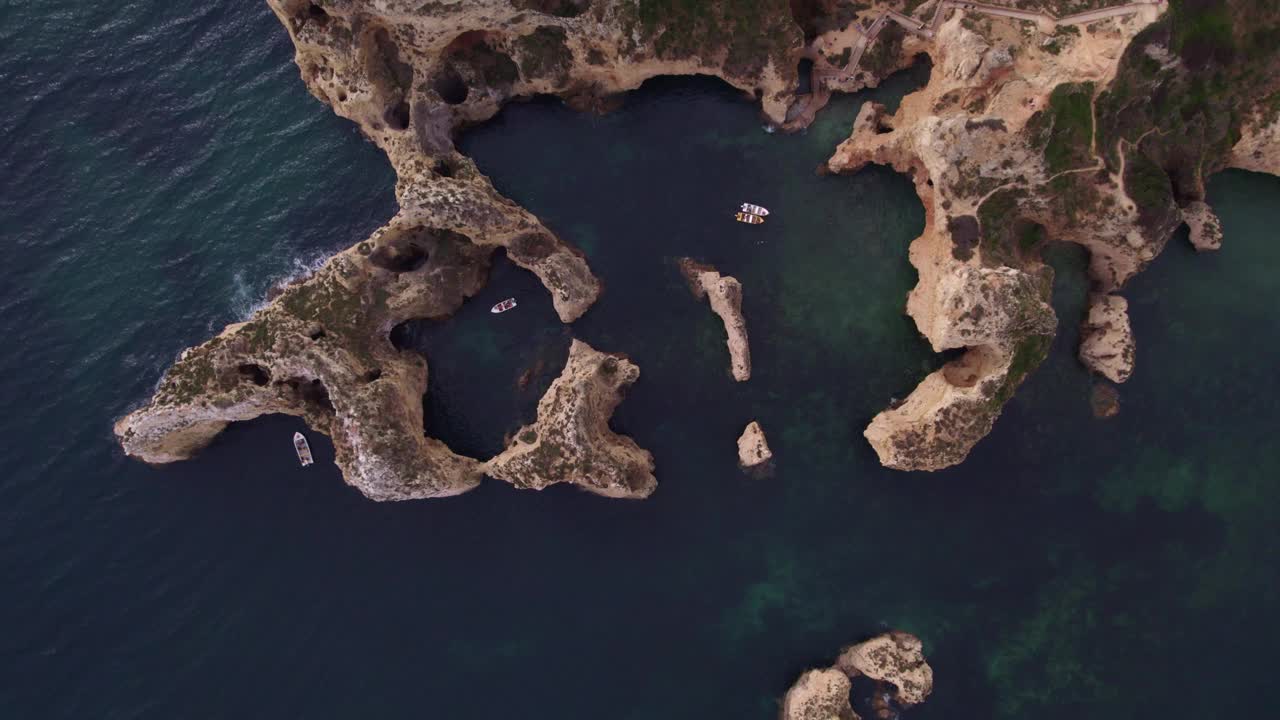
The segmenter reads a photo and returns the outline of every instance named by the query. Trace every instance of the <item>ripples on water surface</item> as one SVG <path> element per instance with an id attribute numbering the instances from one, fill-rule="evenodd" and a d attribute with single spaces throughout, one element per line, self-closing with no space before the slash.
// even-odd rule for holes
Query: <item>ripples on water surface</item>
<path id="1" fill-rule="evenodd" d="M 0 295 L 0 399 L 3 403 L 0 496 L 0 616 L 4 621 L 0 703 L 14 718 L 341 717 L 772 718 L 776 699 L 803 667 L 828 661 L 842 643 L 893 625 L 924 636 L 939 678 L 935 695 L 912 718 L 1258 716 L 1280 704 L 1266 662 L 1277 634 L 1274 508 L 1280 497 L 1272 436 L 1279 330 L 1273 309 L 1280 180 L 1229 172 L 1210 184 L 1228 236 L 1221 255 L 1194 257 L 1182 238 L 1128 290 L 1139 340 L 1139 370 L 1124 388 L 1122 416 L 1106 424 L 1088 418 L 1088 379 L 1073 359 L 1074 319 L 1085 301 L 1079 253 L 1055 252 L 1064 332 L 1049 359 L 962 468 L 924 477 L 883 472 L 859 435 L 869 416 L 937 364 L 900 311 L 913 277 L 904 249 L 924 220 L 906 179 L 875 169 L 851 178 L 819 178 L 811 171 L 846 133 L 862 97 L 840 99 L 805 136 L 765 136 L 754 110 L 713 82 L 657 81 L 607 118 L 573 115 L 552 101 L 516 105 L 463 141 L 495 183 L 584 250 L 608 287 L 602 302 L 570 330 L 601 348 L 632 354 L 644 374 L 614 422 L 657 455 L 660 490 L 645 503 L 611 502 L 564 489 L 522 494 L 496 482 L 452 501 L 372 504 L 341 484 L 327 442 L 313 438 L 320 464 L 302 472 L 287 447 L 295 421 L 275 417 L 232 428 L 196 461 L 155 469 L 124 460 L 110 439 L 111 420 L 143 400 L 175 353 L 249 313 L 271 284 L 360 239 L 394 213 L 393 175 L 379 152 L 305 93 L 285 35 L 262 2 L 17 3 L 0 1 L 0 217 L 9 258 Z M 540 391 L 559 368 L 568 339 L 533 277 L 500 261 L 485 292 L 448 323 L 413 323 L 396 338 L 430 353 L 428 426 L 459 449 L 485 455 L 531 414 Z M 757 374 L 745 386 L 731 382 L 718 321 L 688 295 L 671 261 L 688 253 L 743 279 Z M 772 478 L 751 480 L 736 471 L 732 440 L 748 419 L 761 418 L 779 458 Z M 748 197 L 776 211 L 763 229 L 734 225 L 725 215 Z M 515 293 L 521 308 L 495 323 L 486 306 Z M 899 77 L 875 96 L 891 102 L 911 85 Z M 540 362 L 543 369 L 523 392 L 515 380 Z"/>

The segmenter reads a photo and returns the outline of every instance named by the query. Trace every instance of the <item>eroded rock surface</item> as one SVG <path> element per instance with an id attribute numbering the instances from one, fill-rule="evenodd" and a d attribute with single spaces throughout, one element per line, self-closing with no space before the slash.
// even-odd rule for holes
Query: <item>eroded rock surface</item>
<path id="1" fill-rule="evenodd" d="M 1241 136 L 1232 149 L 1228 162 L 1231 167 L 1272 174 L 1280 174 L 1280 115 L 1268 104 L 1256 110 L 1244 123 L 1241 129 Z"/>
<path id="2" fill-rule="evenodd" d="M 1123 383 L 1130 377 L 1134 368 L 1135 346 L 1128 314 L 1128 304 L 1124 298 L 1116 295 L 1095 295 L 1090 298 L 1090 305 L 1083 328 L 1079 356 L 1082 362 L 1090 369 L 1117 383 Z"/>
<path id="3" fill-rule="evenodd" d="M 1190 242 L 1197 251 L 1211 251 L 1220 249 L 1223 238 L 1221 223 L 1217 215 L 1207 203 L 1202 201 L 1194 201 L 1182 208 L 1183 220 L 1188 224 Z"/>
<path id="4" fill-rule="evenodd" d="M 782 703 L 781 720 L 861 720 L 850 705 L 851 681 L 845 673 L 836 668 L 810 670 L 803 673 L 786 694 Z"/>
<path id="5" fill-rule="evenodd" d="M 1171 49 L 1165 3 L 1132 3 L 1070 21 L 1040 14 L 1032 26 L 989 6 L 940 1 L 928 11 L 932 36 L 912 35 L 903 46 L 929 53 L 935 65 L 927 87 L 906 97 L 894 115 L 871 103 L 862 107 L 850 137 L 827 162 L 829 171 L 852 173 L 870 163 L 888 165 L 911 176 L 926 213 L 925 229 L 908 251 L 920 280 L 908 297 L 906 310 L 936 351 L 964 349 L 966 354 L 927 376 L 906 400 L 876 416 L 865 433 L 886 466 L 930 471 L 959 463 L 988 431 L 1022 379 L 1042 361 L 1056 328 L 1048 306 L 1053 276 L 1039 256 L 1047 242 L 1073 242 L 1089 249 L 1089 277 L 1099 298 L 1085 325 L 1081 359 L 1114 381 L 1123 381 L 1132 370 L 1133 344 L 1122 299 L 1111 294 L 1156 257 L 1185 216 L 1192 223 L 1200 247 L 1214 246 L 1221 235 L 1203 202 L 1203 176 L 1227 163 L 1222 143 L 1235 141 L 1229 163 L 1253 169 L 1274 168 L 1274 117 L 1248 111 L 1270 92 L 1245 82 L 1214 100 L 1218 109 L 1192 104 L 1174 110 L 1183 95 L 1194 96 L 1195 79 L 1206 65 L 1220 65 L 1226 73 L 1238 72 L 1229 61 Z M 1231 13 L 1276 15 L 1261 2 L 1237 2 Z M 1227 116 L 1251 118 L 1231 131 L 1223 120 Z M 1198 128 L 1188 140 L 1183 121 Z M 1274 52 L 1258 65 L 1276 64 Z"/>
<path id="6" fill-rule="evenodd" d="M 602 108 L 611 96 L 661 74 L 712 74 L 753 95 L 773 122 L 781 123 L 797 87 L 796 64 L 804 38 L 785 0 L 769 0 L 744 13 L 729 2 L 696 3 L 655 13 L 626 0 L 479 0 L 427 3 L 404 0 L 267 0 L 295 44 L 295 59 L 309 91 L 385 151 L 396 172 L 399 213 L 386 227 L 326 264 L 316 275 L 292 286 L 251 319 L 190 350 L 167 373 L 149 404 L 117 422 L 116 432 L 127 454 L 155 463 L 185 459 L 204 446 L 229 423 L 273 412 L 300 415 L 312 429 L 332 436 L 346 481 L 376 500 L 433 497 L 465 491 L 480 481 L 481 465 L 422 435 L 422 395 L 426 386 L 427 363 L 420 355 L 396 350 L 387 339 L 388 330 L 404 320 L 446 316 L 483 284 L 490 253 L 500 246 L 514 263 L 536 274 L 550 292 L 557 314 L 567 323 L 584 314 L 601 288 L 583 257 L 525 210 L 501 195 L 452 142 L 457 129 L 489 118 L 509 99 L 552 93 L 583 109 Z M 650 483 L 632 472 L 626 481 L 606 475 L 596 491 L 643 494 Z M 598 433 L 590 438 L 614 443 L 605 448 L 572 448 L 577 457 L 616 460 L 618 442 Z M 492 465 L 531 487 L 540 483 L 503 462 Z"/>
<path id="7" fill-rule="evenodd" d="M 878 717 L 893 717 L 896 707 L 905 708 L 924 702 L 932 690 L 933 672 L 923 655 L 923 644 L 916 636 L 900 631 L 892 631 L 843 649 L 832 668 L 812 669 L 802 674 L 783 699 L 781 720 L 859 720 L 850 704 L 851 680 L 864 675 L 877 683 L 872 707 Z M 889 685 L 893 688 L 892 697 L 887 691 Z"/>
<path id="8" fill-rule="evenodd" d="M 754 467 L 769 461 L 773 456 L 762 428 L 758 422 L 752 421 L 746 427 L 737 442 L 739 462 L 744 467 Z"/>
<path id="9" fill-rule="evenodd" d="M 565 369 L 539 401 L 536 422 L 520 429 L 507 449 L 484 465 L 484 473 L 523 488 L 539 490 L 554 484 L 569 483 L 603 496 L 618 498 L 645 498 L 656 488 L 652 456 L 627 437 L 615 434 L 608 428 L 608 422 L 625 389 L 640 377 L 640 369 L 623 356 L 598 352 L 582 341 L 573 340 Z"/>
<path id="10" fill-rule="evenodd" d="M 837 666 L 852 678 L 861 674 L 878 681 L 890 683 L 896 688 L 895 701 L 904 706 L 916 705 L 923 702 L 933 690 L 933 673 L 923 654 L 923 644 L 916 636 L 900 631 L 893 631 L 847 648 L 842 652 L 837 661 Z"/>
<path id="11" fill-rule="evenodd" d="M 742 286 L 738 280 L 729 276 L 723 276 L 713 268 L 685 258 L 678 263 L 696 297 L 708 299 L 711 309 L 724 323 L 731 363 L 731 372 L 735 380 L 742 382 L 750 378 L 752 368 L 746 322 L 742 310 Z"/>
<path id="12" fill-rule="evenodd" d="M 188 458 L 230 422 L 278 412 L 302 416 L 313 429 L 332 436 L 347 481 L 378 500 L 449 495 L 476 485 L 482 465 L 421 434 L 424 358 L 392 348 L 386 334 L 398 321 L 446 315 L 481 285 L 490 253 L 497 248 L 541 279 L 565 323 L 584 314 L 601 290 L 584 257 L 517 204 L 503 197 L 452 142 L 456 130 L 491 117 L 509 99 L 552 93 L 581 109 L 603 109 L 615 95 L 659 74 L 701 74 L 717 76 L 755 98 L 770 123 L 791 129 L 807 123 L 830 89 L 869 86 L 920 52 L 932 56 L 929 86 L 906 97 L 895 115 L 868 104 L 827 166 L 841 173 L 879 162 L 911 175 L 926 212 L 926 227 L 909 251 L 920 278 L 906 309 L 936 350 L 964 349 L 964 356 L 929 375 L 904 403 L 877 416 L 866 432 L 885 464 L 906 469 L 935 469 L 959 462 L 992 425 L 1018 384 L 1043 359 L 1056 323 L 1047 303 L 1053 277 L 1038 255 L 1045 242 L 1074 242 L 1088 248 L 1094 292 L 1109 296 L 1156 257 L 1183 218 L 1203 215 L 1204 176 L 1229 165 L 1268 173 L 1280 170 L 1273 98 L 1280 89 L 1280 64 L 1274 44 L 1258 45 L 1249 33 L 1278 19 L 1280 8 L 1260 0 L 1226 0 L 1224 32 L 1236 46 L 1256 49 L 1246 60 L 1179 40 L 1165 2 L 1136 2 L 1069 20 L 1039 12 L 1029 23 L 991 6 L 943 0 L 921 4 L 882 1 L 844 13 L 832 3 L 759 2 L 637 3 L 627 0 L 484 0 L 424 3 L 413 0 L 267 0 L 289 33 L 308 89 L 383 149 L 396 171 L 399 212 L 391 222 L 242 323 L 183 355 L 161 382 L 152 401 L 116 424 L 127 453 L 155 463 Z M 734 287 L 719 278 L 709 295 L 729 328 L 735 378 L 750 373 L 744 327 L 740 351 L 733 351 Z M 814 59 L 817 91 L 797 102 L 797 60 Z M 1215 234 L 1202 230 L 1197 241 L 1209 247 Z M 1192 24 L 1205 7 L 1186 7 Z"/>
<path id="13" fill-rule="evenodd" d="M 303 417 L 311 428 L 331 436 L 346 481 L 377 501 L 449 496 L 473 488 L 480 480 L 479 462 L 453 453 L 444 444 L 423 436 L 423 397 L 427 383 L 427 365 L 420 355 L 395 349 L 387 337 L 392 326 L 414 317 L 445 317 L 485 283 L 490 251 L 456 232 L 422 225 L 399 217 L 358 246 L 338 254 L 311 277 L 286 288 L 274 302 L 244 323 L 233 324 L 204 345 L 187 350 L 166 374 L 149 404 L 116 422 L 115 432 L 127 454 L 157 464 L 185 459 L 208 444 L 228 423 L 275 412 Z"/>

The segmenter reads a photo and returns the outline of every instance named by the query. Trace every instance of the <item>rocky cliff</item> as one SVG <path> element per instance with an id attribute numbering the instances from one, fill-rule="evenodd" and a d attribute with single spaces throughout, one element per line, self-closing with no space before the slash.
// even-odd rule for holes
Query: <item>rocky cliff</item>
<path id="1" fill-rule="evenodd" d="M 582 109 L 604 109 L 613 96 L 659 74 L 716 75 L 754 99 L 770 123 L 794 129 L 810 121 L 832 90 L 870 86 L 920 52 L 931 56 L 935 67 L 927 87 L 906 97 L 895 115 L 868 104 L 827 167 L 851 173 L 872 162 L 910 174 L 926 212 L 926 227 L 909 251 L 920 278 L 906 310 L 935 349 L 963 352 L 924 380 L 903 403 L 878 415 L 865 432 L 885 465 L 904 469 L 937 469 L 960 462 L 994 423 L 1007 399 L 1046 354 L 1058 322 L 1049 306 L 1053 275 L 1038 256 L 1046 242 L 1075 242 L 1089 249 L 1094 298 L 1104 298 L 1099 346 L 1080 353 L 1094 369 L 1117 381 L 1128 375 L 1133 345 L 1118 290 L 1160 252 L 1174 228 L 1188 220 L 1198 247 L 1214 247 L 1222 240 L 1211 208 L 1204 204 L 1204 176 L 1228 165 L 1277 172 L 1280 9 L 1265 0 L 1073 3 L 1083 14 L 1060 18 L 1060 2 L 1020 2 L 1013 6 L 940 0 L 847 5 L 833 0 L 438 0 L 267 0 L 295 44 L 297 64 L 310 91 L 385 151 L 396 172 L 399 212 L 388 224 L 294 285 L 254 316 L 184 354 L 163 377 L 151 402 L 118 422 L 115 431 L 127 453 L 153 463 L 181 460 L 204 446 L 228 423 L 271 413 L 294 414 L 333 438 L 346 480 L 374 499 L 433 497 L 466 491 L 487 471 L 532 488 L 572 478 L 566 465 L 515 463 L 519 444 L 488 464 L 458 455 L 421 432 L 426 359 L 390 345 L 389 329 L 406 320 L 445 317 L 483 285 L 490 256 L 497 249 L 541 279 L 565 323 L 582 316 L 602 290 L 584 257 L 517 204 L 502 196 L 452 142 L 458 129 L 489 118 L 508 100 L 551 93 Z M 581 432 L 539 416 L 559 443 L 602 443 L 565 448 L 566 456 L 621 467 L 593 490 L 620 495 L 647 493 L 646 461 L 606 431 Z M 735 378 L 750 373 L 744 331 L 735 352 L 734 288 L 721 277 L 708 290 L 729 331 Z M 583 384 L 578 367 L 560 387 L 597 399 L 573 407 L 610 409 L 619 386 Z M 812 60 L 814 93 L 797 98 L 797 61 Z M 596 414 L 575 427 L 600 429 L 607 420 Z M 565 473 L 535 477 L 553 466 Z"/>
<path id="2" fill-rule="evenodd" d="M 619 498 L 645 498 L 656 488 L 652 456 L 629 438 L 615 434 L 608 427 L 608 420 L 621 400 L 621 392 L 639 378 L 640 369 L 622 356 L 602 353 L 575 339 L 572 344 L 564 371 L 552 384 L 539 403 L 536 422 L 520 429 L 507 449 L 484 465 L 484 473 L 523 488 L 540 490 L 552 484 L 569 483 L 603 496 Z"/>
<path id="3" fill-rule="evenodd" d="M 1158 255 L 1184 218 L 1195 222 L 1193 240 L 1206 250 L 1221 242 L 1216 219 L 1204 202 L 1203 177 L 1229 163 L 1255 169 L 1273 168 L 1275 152 L 1268 147 L 1276 122 L 1259 108 L 1273 101 L 1279 82 L 1273 72 L 1258 86 L 1245 80 L 1208 89 L 1204 77 L 1257 76 L 1276 63 L 1276 48 L 1261 49 L 1265 38 L 1240 21 L 1249 16 L 1275 26 L 1276 10 L 1259 1 L 1231 3 L 1229 10 L 1193 2 L 1096 3 L 1078 16 L 1056 17 L 1046 4 L 1018 3 L 1016 7 L 939 0 L 915 11 L 924 28 L 907 39 L 903 52 L 928 52 L 935 65 L 927 87 L 906 97 L 894 116 L 869 103 L 859 114 L 849 140 L 839 146 L 827 165 L 834 172 L 854 172 L 869 163 L 885 164 L 911 176 L 926 212 L 925 232 L 911 244 L 909 258 L 920 275 L 905 308 L 936 351 L 963 350 L 964 354 L 926 377 L 904 402 L 877 415 L 864 433 L 886 465 L 899 469 L 934 470 L 957 464 L 992 427 L 1007 399 L 1046 354 L 1057 326 L 1050 301 L 1054 274 L 1039 258 L 1047 242 L 1073 242 L 1088 249 L 1094 294 L 1079 355 L 1088 367 L 1118 383 L 1133 371 L 1134 344 L 1121 287 Z M 1252 53 L 1256 66 L 1244 69 L 1228 60 Z M 1199 35 L 1212 20 L 1212 38 Z"/>
<path id="4" fill-rule="evenodd" d="M 746 4 L 661 2 L 637 4 L 628 0 L 472 0 L 425 3 L 403 0 L 267 0 L 294 43 L 298 68 L 308 89 L 385 151 L 397 174 L 398 214 L 391 222 L 286 290 L 266 308 L 182 356 L 166 374 L 150 402 L 116 423 L 116 433 L 127 454 L 155 464 L 183 460 L 209 443 L 227 424 L 274 412 L 302 416 L 312 429 L 332 436 L 345 480 L 372 498 L 381 500 L 447 496 L 473 488 L 485 471 L 528 488 L 569 480 L 606 495 L 644 496 L 654 489 L 648 455 L 605 430 L 613 394 L 638 372 L 622 359 L 599 360 L 579 347 L 551 394 L 563 403 L 519 435 L 539 434 L 533 450 L 519 443 L 487 464 L 458 455 L 422 433 L 422 402 L 428 367 L 422 355 L 398 350 L 387 339 L 392 327 L 409 319 L 446 317 L 484 284 L 491 252 L 498 249 L 542 280 L 562 321 L 571 322 L 590 308 L 601 288 L 583 257 L 517 204 L 502 196 L 452 144 L 458 129 L 493 116 L 507 100 L 551 92 L 584 109 L 602 108 L 615 95 L 659 74 L 717 75 L 758 101 L 766 117 L 781 124 L 797 87 L 796 64 L 804 38 L 785 0 Z M 615 367 L 614 380 L 599 381 L 585 367 Z M 562 462 L 532 462 L 557 449 L 563 452 Z"/>

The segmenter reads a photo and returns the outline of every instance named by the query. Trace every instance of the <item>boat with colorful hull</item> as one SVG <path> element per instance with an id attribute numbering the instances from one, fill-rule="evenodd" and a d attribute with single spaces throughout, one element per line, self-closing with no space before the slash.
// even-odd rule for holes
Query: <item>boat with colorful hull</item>
<path id="1" fill-rule="evenodd" d="M 765 221 L 763 217 L 751 213 L 743 212 L 739 212 L 735 214 L 735 219 L 739 222 L 755 225 L 761 224 Z"/>

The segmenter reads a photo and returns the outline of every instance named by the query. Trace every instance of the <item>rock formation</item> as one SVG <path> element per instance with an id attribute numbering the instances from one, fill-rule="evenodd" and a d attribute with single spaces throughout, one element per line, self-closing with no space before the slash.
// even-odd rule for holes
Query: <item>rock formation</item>
<path id="1" fill-rule="evenodd" d="M 680 267 L 697 299 L 707 298 L 714 313 L 720 317 L 725 327 L 733 377 L 740 382 L 748 380 L 751 374 L 751 360 L 745 319 L 741 309 L 742 295 L 742 286 L 735 278 L 721 275 L 712 267 L 700 264 L 688 258 L 679 260 Z"/>
<path id="2" fill-rule="evenodd" d="M 452 142 L 455 131 L 493 116 L 507 100 L 552 93 L 581 109 L 603 109 L 611 97 L 659 74 L 716 75 L 756 99 L 771 124 L 794 129 L 810 121 L 830 89 L 870 86 L 918 53 L 930 54 L 934 67 L 928 86 L 904 99 L 896 115 L 869 104 L 827 166 L 838 173 L 879 162 L 911 175 L 926 212 L 926 227 L 909 251 L 920 278 L 906 309 L 936 350 L 964 350 L 963 356 L 929 375 L 902 405 L 878 415 L 865 432 L 886 466 L 933 470 L 960 462 L 991 427 L 1008 398 L 1046 353 L 1057 323 L 1048 305 L 1053 275 L 1038 257 L 1045 241 L 1075 242 L 1087 248 L 1095 293 L 1110 298 L 1161 251 L 1171 233 L 1186 217 L 1200 246 L 1210 247 L 1219 235 L 1204 201 L 1204 176 L 1226 166 L 1278 173 L 1280 127 L 1273 100 L 1280 88 L 1280 51 L 1249 33 L 1276 22 L 1280 7 L 1258 0 L 1181 7 L 1177 28 L 1164 1 L 1128 3 L 1059 19 L 1024 1 L 1016 9 L 944 0 L 921 4 L 881 2 L 846 13 L 827 2 L 754 1 L 496 0 L 421 3 L 414 0 L 266 0 L 289 33 L 306 87 L 385 151 L 396 172 L 399 212 L 387 225 L 284 292 L 252 317 L 182 355 L 162 380 L 149 404 L 117 422 L 116 433 L 128 454 L 153 462 L 179 461 L 205 445 L 228 423 L 268 413 L 291 413 L 332 438 L 347 481 L 377 499 L 446 496 L 473 487 L 487 467 L 420 433 L 426 360 L 390 346 L 387 333 L 397 322 L 447 315 L 481 286 L 490 255 L 497 248 L 541 279 L 565 323 L 584 314 L 601 290 L 585 259 L 528 212 L 500 194 Z M 701 286 L 727 325 L 735 378 L 746 379 L 750 367 L 737 282 L 719 277 Z M 797 101 L 797 61 L 814 59 L 816 92 Z M 1201 26 L 1221 29 L 1212 39 L 1184 37 Z M 1251 48 L 1243 60 L 1232 48 Z"/>
<path id="3" fill-rule="evenodd" d="M 552 384 L 539 403 L 536 422 L 520 429 L 509 447 L 484 465 L 484 472 L 492 477 L 510 482 L 518 487 L 539 490 L 556 483 L 570 483 L 600 495 L 617 498 L 645 498 L 656 488 L 652 456 L 629 438 L 615 434 L 608 427 L 609 417 L 620 402 L 622 391 L 640 377 L 639 368 L 622 356 L 598 352 L 583 342 L 574 340 L 563 372 Z"/>
<path id="4" fill-rule="evenodd" d="M 885 689 L 886 684 L 894 686 L 892 701 L 903 708 L 924 702 L 932 690 L 933 674 L 923 655 L 923 644 L 917 637 L 901 631 L 891 631 L 843 650 L 833 667 L 809 670 L 802 674 L 783 699 L 781 720 L 859 720 L 850 703 L 851 679 L 864 675 L 877 683 L 875 705 L 878 715 L 889 716 L 892 710 Z"/>
<path id="5" fill-rule="evenodd" d="M 128 454 L 150 462 L 181 461 L 204 446 L 229 423 L 275 412 L 302 416 L 312 429 L 332 436 L 345 479 L 373 499 L 401 499 L 450 495 L 475 487 L 485 467 L 421 433 L 427 366 L 421 355 L 396 350 L 387 339 L 390 328 L 409 319 L 446 317 L 483 285 L 491 252 L 501 246 L 512 261 L 540 277 L 562 320 L 569 323 L 587 310 L 601 291 L 585 260 L 529 213 L 501 195 L 453 145 L 454 131 L 492 116 L 509 99 L 553 92 L 582 108 L 599 107 L 607 97 L 661 74 L 713 74 L 758 98 L 766 115 L 780 124 L 794 95 L 802 34 L 784 0 L 769 0 L 747 14 L 716 1 L 654 13 L 625 0 L 479 0 L 463 3 L 422 3 L 394 0 L 267 0 L 294 42 L 297 63 L 308 89 L 385 151 L 397 174 L 398 215 L 372 236 L 332 259 L 311 277 L 290 287 L 251 319 L 184 353 L 162 380 L 151 402 L 118 422 L 115 431 Z M 653 489 L 646 456 L 605 432 L 560 441 L 601 441 L 603 448 L 563 448 L 603 473 L 592 489 L 610 494 L 643 495 Z M 540 486 L 563 478 L 531 478 L 512 449 L 487 467 L 525 486 Z"/>
<path id="6" fill-rule="evenodd" d="M 916 705 L 923 702 L 932 691 L 933 679 L 932 669 L 924 658 L 922 642 L 913 635 L 899 631 L 893 631 L 847 648 L 842 652 L 837 661 L 837 666 L 852 678 L 861 674 L 878 681 L 890 683 L 896 688 L 895 701 L 904 706 Z"/>
<path id="7" fill-rule="evenodd" d="M 768 445 L 763 429 L 758 422 L 752 421 L 746 427 L 737 442 L 740 465 L 744 467 L 754 467 L 769 461 L 774 456 Z"/>
<path id="8" fill-rule="evenodd" d="M 851 681 L 845 673 L 835 668 L 809 670 L 803 673 L 786 694 L 782 703 L 781 720 L 860 720 L 850 705 Z"/>
<path id="9" fill-rule="evenodd" d="M 396 172 L 399 213 L 388 224 L 273 300 L 271 305 L 199 347 L 187 351 L 162 380 L 152 401 L 116 424 L 117 435 L 128 454 L 153 463 L 185 459 L 208 443 L 228 423 L 271 413 L 299 414 L 315 430 L 332 436 L 346 481 L 376 499 L 432 497 L 465 491 L 479 481 L 482 465 L 421 434 L 421 396 L 426 384 L 426 361 L 417 354 L 398 351 L 386 340 L 389 329 L 407 319 L 445 317 L 482 285 L 490 253 L 500 246 L 514 263 L 534 273 L 546 285 L 560 318 L 568 323 L 585 313 L 601 290 L 584 258 L 522 208 L 501 195 L 452 142 L 456 130 L 492 117 L 507 100 L 555 93 L 578 109 L 604 109 L 614 96 L 658 75 L 712 74 L 757 100 L 771 124 L 797 127 L 807 120 L 787 117 L 798 83 L 796 69 L 813 16 L 796 16 L 787 0 L 741 3 L 731 0 L 670 4 L 637 4 L 629 0 L 479 0 L 425 4 L 408 0 L 266 0 L 292 39 L 302 79 L 313 95 L 359 127 L 387 155 Z M 874 85 L 888 70 L 866 73 L 863 82 Z M 634 494 L 647 485 L 631 477 Z M 713 304 L 730 300 L 716 291 Z M 750 367 L 737 361 L 735 374 Z"/>
<path id="10" fill-rule="evenodd" d="M 1195 78 L 1205 64 L 1257 77 L 1257 70 L 1239 70 L 1226 59 L 1174 47 L 1164 2 L 1132 3 L 1059 20 L 1023 3 L 1015 10 L 943 0 L 916 14 L 927 17 L 930 33 L 918 32 L 904 40 L 903 53 L 927 52 L 935 62 L 928 86 L 906 97 L 894 116 L 872 103 L 862 107 L 850 138 L 837 149 L 826 167 L 835 172 L 854 172 L 869 163 L 886 164 L 911 176 L 926 212 L 925 228 L 908 253 L 920 276 L 905 309 L 936 351 L 963 349 L 965 354 L 926 377 L 906 401 L 875 416 L 865 434 L 886 466 L 903 469 L 934 470 L 959 463 L 992 426 L 1006 400 L 1049 349 L 1056 325 L 1049 304 L 1053 274 L 1038 257 L 1046 241 L 1073 242 L 1088 248 L 1095 303 L 1085 324 L 1081 359 L 1117 383 L 1132 371 L 1133 345 L 1123 299 L 1115 293 L 1160 252 L 1184 216 L 1192 225 L 1198 247 L 1212 246 L 1221 235 L 1203 198 L 1203 175 L 1224 165 L 1222 142 L 1236 142 L 1229 161 L 1238 166 L 1274 170 L 1276 121 L 1253 108 L 1277 83 L 1254 89 L 1247 80 L 1213 98 L 1216 107 L 1180 103 L 1194 96 Z M 1235 2 L 1230 13 L 1276 15 L 1261 2 Z M 1178 117 L 1198 128 L 1193 140 L 1183 139 Z M 1233 131 L 1222 118 L 1251 117 Z M 1276 65 L 1274 52 L 1259 65 Z M 1161 107 L 1144 101 L 1155 95 Z"/>
<path id="11" fill-rule="evenodd" d="M 490 249 L 475 245 L 458 233 L 398 218 L 364 242 L 335 256 L 311 277 L 286 288 L 276 300 L 244 323 L 233 324 L 204 345 L 185 351 L 165 375 L 150 403 L 117 422 L 115 430 L 127 454 L 155 464 L 185 459 L 208 444 L 228 423 L 275 412 L 303 417 L 311 428 L 331 436 L 346 481 L 374 500 L 444 497 L 472 489 L 480 480 L 480 463 L 451 452 L 444 444 L 423 436 L 423 397 L 427 383 L 427 365 L 420 355 L 395 349 L 387 337 L 392 326 L 414 317 L 445 317 L 485 283 Z M 493 232 L 521 232 L 495 224 Z"/>
<path id="12" fill-rule="evenodd" d="M 1259 172 L 1280 175 L 1280 113 L 1275 112 L 1272 107 L 1259 106 L 1240 127 L 1240 137 L 1232 148 L 1228 161 L 1230 167 Z"/>
<path id="13" fill-rule="evenodd" d="M 1128 314 L 1128 304 L 1124 298 L 1116 295 L 1095 295 L 1090 298 L 1090 305 L 1083 328 L 1079 357 L 1087 367 L 1116 383 L 1124 383 L 1130 376 L 1134 367 L 1135 346 Z"/>
<path id="14" fill-rule="evenodd" d="M 1210 251 L 1220 249 L 1223 237 L 1220 220 L 1209 205 L 1202 201 L 1193 201 L 1181 209 L 1183 220 L 1188 224 L 1190 242 L 1197 251 Z"/>

